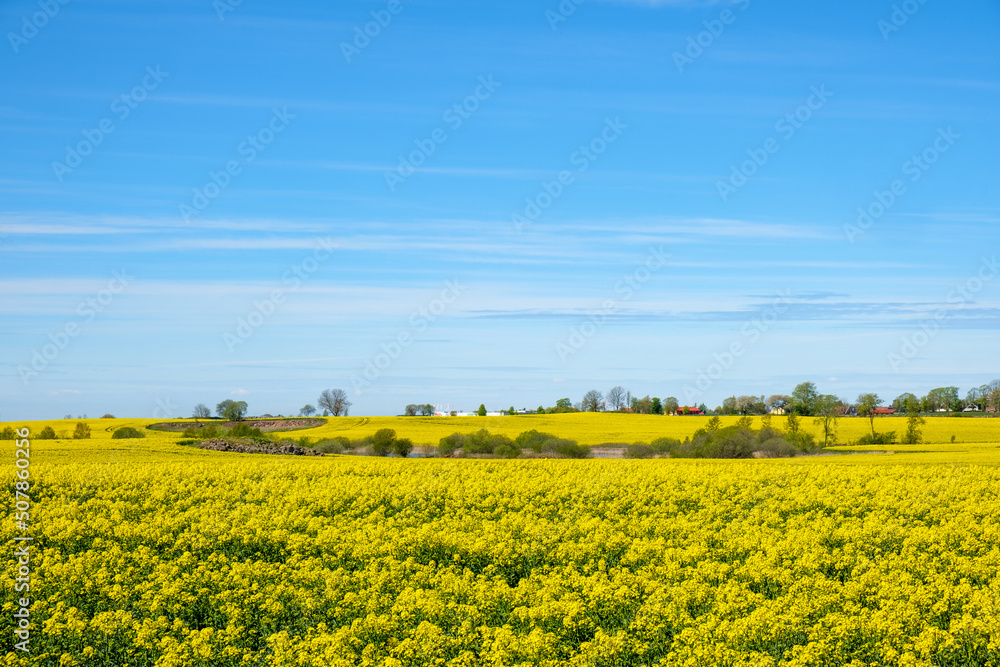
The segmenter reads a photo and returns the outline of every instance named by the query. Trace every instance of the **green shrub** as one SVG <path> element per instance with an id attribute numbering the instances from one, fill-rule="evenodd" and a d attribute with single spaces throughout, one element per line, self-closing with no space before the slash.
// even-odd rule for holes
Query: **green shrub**
<path id="1" fill-rule="evenodd" d="M 451 457 L 457 452 L 462 449 L 465 438 L 463 434 L 457 432 L 441 438 L 438 445 L 438 452 L 441 457 Z"/>
<path id="2" fill-rule="evenodd" d="M 675 438 L 669 438 L 665 437 L 654 440 L 650 445 L 655 454 L 660 455 L 672 455 L 674 451 L 678 451 L 683 444 L 681 441 Z"/>
<path id="3" fill-rule="evenodd" d="M 644 443 L 634 443 L 625 447 L 624 452 L 624 457 L 631 459 L 644 459 L 653 457 L 656 452 L 654 450 L 652 446 Z"/>
<path id="4" fill-rule="evenodd" d="M 543 452 L 545 442 L 557 438 L 553 434 L 539 432 L 536 430 L 524 431 L 516 437 L 514 441 L 514 445 L 521 450 L 527 449 L 539 454 Z"/>
<path id="5" fill-rule="evenodd" d="M 896 432 L 884 432 L 886 433 L 866 434 L 857 440 L 855 444 L 859 446 L 868 445 L 887 445 L 892 444 L 895 440 Z"/>
<path id="6" fill-rule="evenodd" d="M 36 439 L 46 440 L 47 439 L 56 439 L 56 434 L 54 430 L 51 426 L 46 426 L 39 433 L 36 437 Z"/>
<path id="7" fill-rule="evenodd" d="M 379 429 L 370 439 L 370 443 L 372 447 L 373 453 L 377 456 L 387 456 L 392 450 L 393 443 L 396 439 L 396 432 L 392 429 Z"/>
<path id="8" fill-rule="evenodd" d="M 408 456 L 413 449 L 413 444 L 411 440 L 407 438 L 403 438 L 401 439 L 396 439 L 392 444 L 392 450 L 395 455 L 404 458 Z"/>
<path id="9" fill-rule="evenodd" d="M 113 432 L 112 439 L 122 439 L 145 438 L 145 435 L 137 429 L 133 427 L 121 427 Z"/>
<path id="10" fill-rule="evenodd" d="M 340 454 L 351 448 L 352 444 L 348 438 L 340 436 L 321 440 L 313 445 L 308 444 L 309 439 L 304 437 L 299 440 L 300 447 L 308 447 L 326 454 Z"/>
<path id="11" fill-rule="evenodd" d="M 467 454 L 492 454 L 494 449 L 494 443 L 493 436 L 485 428 L 480 430 L 466 436 L 463 445 L 463 451 Z"/>
<path id="12" fill-rule="evenodd" d="M 244 423 L 237 423 L 229 429 L 227 436 L 241 438 L 253 438 L 260 439 L 265 437 L 261 430 L 256 427 L 252 427 L 248 424 Z"/>
<path id="13" fill-rule="evenodd" d="M 512 459 L 521 456 L 522 450 L 515 445 L 514 442 L 507 438 L 507 442 L 502 442 L 494 447 L 494 455 L 500 458 Z"/>
<path id="14" fill-rule="evenodd" d="M 13 427 L 8 426 L 3 429 L 0 433 L 0 440 L 14 440 L 18 438 L 17 433 Z"/>
<path id="15" fill-rule="evenodd" d="M 218 427 L 214 425 L 202 426 L 204 425 L 191 425 L 184 430 L 182 435 L 187 438 L 196 438 L 209 439 L 219 437 L 220 431 Z"/>
<path id="16" fill-rule="evenodd" d="M 91 430 L 88 424 L 84 422 L 78 422 L 75 428 L 73 435 L 73 439 L 91 439 Z"/>
<path id="17" fill-rule="evenodd" d="M 552 438 L 544 443 L 543 448 L 543 452 L 550 452 L 570 458 L 586 458 L 590 456 L 591 451 L 589 446 L 579 444 L 575 441 L 561 438 Z"/>

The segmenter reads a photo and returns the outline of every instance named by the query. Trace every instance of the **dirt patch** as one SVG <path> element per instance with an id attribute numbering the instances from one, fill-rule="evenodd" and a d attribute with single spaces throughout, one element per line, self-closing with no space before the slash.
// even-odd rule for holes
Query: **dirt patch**
<path id="1" fill-rule="evenodd" d="M 290 441 L 284 441 L 276 443 L 247 438 L 234 439 L 228 438 L 206 440 L 195 445 L 197 448 L 215 451 L 243 453 L 256 453 L 286 455 L 315 456 L 324 455 L 314 450 L 301 447 Z"/>
<path id="2" fill-rule="evenodd" d="M 326 423 L 324 419 L 314 418 L 291 418 L 293 419 L 246 420 L 239 422 L 235 422 L 219 420 L 210 420 L 195 422 L 166 422 L 149 425 L 147 429 L 171 432 L 182 432 L 189 428 L 203 428 L 209 426 L 231 428 L 238 424 L 245 424 L 252 428 L 258 428 L 263 432 L 272 432 L 300 430 L 320 427 Z"/>

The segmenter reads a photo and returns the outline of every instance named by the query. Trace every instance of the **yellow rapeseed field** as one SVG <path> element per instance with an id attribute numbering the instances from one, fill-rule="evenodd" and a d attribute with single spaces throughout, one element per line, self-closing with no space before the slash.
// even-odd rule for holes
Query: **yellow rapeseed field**
<path id="1" fill-rule="evenodd" d="M 924 427 L 934 444 L 882 447 L 896 452 L 759 460 L 469 460 L 267 456 L 210 452 L 177 445 L 181 435 L 149 432 L 144 440 L 110 440 L 111 431 L 125 424 L 141 428 L 151 420 L 90 420 L 92 439 L 31 441 L 31 652 L 14 652 L 14 521 L 2 522 L 9 563 L 0 579 L 4 594 L 0 626 L 7 665 L 266 666 L 628 666 L 647 665 L 734 666 L 879 665 L 968 667 L 1000 664 L 1000 449 L 994 420 L 940 418 Z M 512 436 L 531 427 L 594 444 L 690 434 L 700 419 L 608 415 L 556 416 L 488 420 L 347 418 L 294 435 L 362 437 L 385 425 L 425 445 L 448 433 L 486 427 Z M 14 497 L 14 442 L 1 440 L 6 494 Z M 842 430 L 863 433 L 867 421 L 842 420 Z M 58 433 L 71 434 L 76 421 L 50 423 Z M 885 419 L 879 430 L 903 430 L 903 420 Z M 32 434 L 47 424 L 30 423 Z"/>

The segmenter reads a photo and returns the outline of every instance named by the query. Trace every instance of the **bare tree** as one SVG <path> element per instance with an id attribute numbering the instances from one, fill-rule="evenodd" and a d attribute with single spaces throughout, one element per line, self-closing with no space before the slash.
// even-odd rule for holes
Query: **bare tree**
<path id="1" fill-rule="evenodd" d="M 598 412 L 601 408 L 603 399 L 603 395 L 598 390 L 590 390 L 585 394 L 581 403 L 581 410 L 588 412 Z"/>
<path id="2" fill-rule="evenodd" d="M 342 389 L 326 389 L 321 394 L 318 400 L 318 405 L 333 417 L 346 416 L 351 405 L 346 391 Z"/>
<path id="3" fill-rule="evenodd" d="M 211 418 L 211 411 L 209 407 L 202 403 L 198 403 L 194 408 L 192 416 L 197 419 L 200 418 Z"/>
<path id="4" fill-rule="evenodd" d="M 621 386 L 616 386 L 609 390 L 606 396 L 608 408 L 613 411 L 619 411 L 627 405 L 626 400 L 626 390 Z"/>

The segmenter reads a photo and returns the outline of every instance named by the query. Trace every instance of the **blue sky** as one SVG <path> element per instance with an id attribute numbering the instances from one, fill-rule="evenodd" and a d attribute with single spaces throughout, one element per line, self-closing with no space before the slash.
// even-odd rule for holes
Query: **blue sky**
<path id="1" fill-rule="evenodd" d="M 195 403 L 240 397 L 254 413 L 293 413 L 329 386 L 350 390 L 354 414 L 398 414 L 407 403 L 449 404 L 458 409 L 531 407 L 621 384 L 633 392 L 716 406 L 728 395 L 786 393 L 804 379 L 851 401 L 863 390 L 892 396 L 955 384 L 964 390 L 994 378 L 999 276 L 994 263 L 1000 207 L 996 150 L 1000 142 L 1000 4 L 983 1 L 792 3 L 732 2 L 336 2 L 18 2 L 2 2 L 0 236 L 0 420 L 66 415 L 187 416 Z"/>

